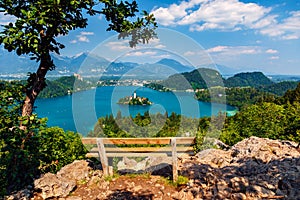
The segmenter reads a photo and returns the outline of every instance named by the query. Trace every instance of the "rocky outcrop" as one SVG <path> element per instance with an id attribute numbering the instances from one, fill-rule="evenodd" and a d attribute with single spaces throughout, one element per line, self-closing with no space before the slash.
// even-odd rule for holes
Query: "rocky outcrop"
<path id="1" fill-rule="evenodd" d="M 76 161 L 64 167 L 56 174 L 48 173 L 44 174 L 41 178 L 34 180 L 34 190 L 44 199 L 56 197 L 66 197 L 76 188 L 77 184 L 81 181 L 87 181 L 89 178 L 90 172 L 94 169 L 90 166 L 93 164 L 89 161 L 86 160 Z"/>
<path id="2" fill-rule="evenodd" d="M 265 199 L 300 199 L 300 154 L 296 147 L 296 144 L 291 142 L 281 142 L 281 141 L 252 137 L 239 142 L 227 151 L 212 149 L 205 150 L 192 157 L 180 161 L 181 174 L 190 178 L 189 184 L 178 193 L 177 199 L 181 199 L 188 194 L 192 197 L 186 199 Z"/>
<path id="3" fill-rule="evenodd" d="M 179 158 L 179 173 L 189 178 L 188 183 L 175 188 L 162 181 L 161 177 L 147 175 L 133 178 L 124 176 L 118 178 L 110 177 L 110 179 L 104 177 L 102 171 L 93 166 L 92 162 L 88 160 L 76 161 L 64 167 L 56 174 L 47 173 L 40 178 L 35 180 L 33 187 L 29 187 L 5 199 L 16 200 L 16 199 L 27 200 L 55 199 L 64 200 L 89 200 L 96 199 L 100 200 L 115 199 L 164 199 L 168 200 L 221 199 L 244 200 L 261 199 L 285 199 L 300 200 L 300 150 L 296 148 L 297 144 L 287 141 L 281 141 L 251 137 L 238 143 L 228 150 L 208 149 L 200 152 L 196 155 L 191 157 L 183 157 Z M 148 158 L 138 163 L 132 160 L 126 158 L 118 164 L 120 168 L 128 169 L 129 168 L 135 171 L 145 169 L 150 171 L 151 167 L 159 166 L 159 163 L 169 163 L 165 160 L 161 160 L 152 158 Z M 157 168 L 161 176 L 164 168 Z"/>

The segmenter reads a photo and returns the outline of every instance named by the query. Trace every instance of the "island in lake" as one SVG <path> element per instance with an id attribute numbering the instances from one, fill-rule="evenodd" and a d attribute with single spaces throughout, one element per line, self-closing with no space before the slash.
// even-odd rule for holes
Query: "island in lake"
<path id="1" fill-rule="evenodd" d="M 135 93 L 131 96 L 126 97 L 119 99 L 118 104 L 135 105 L 151 105 L 152 103 L 149 99 L 145 97 L 141 97 L 137 96 L 136 91 L 133 92 Z"/>

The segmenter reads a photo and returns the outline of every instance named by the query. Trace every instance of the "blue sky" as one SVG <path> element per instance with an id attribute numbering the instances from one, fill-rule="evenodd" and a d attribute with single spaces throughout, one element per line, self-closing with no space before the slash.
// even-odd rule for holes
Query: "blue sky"
<path id="1" fill-rule="evenodd" d="M 140 10 L 151 11 L 157 19 L 159 27 L 159 38 L 151 42 L 148 46 L 142 45 L 134 49 L 129 49 L 126 42 L 117 40 L 115 32 L 106 32 L 107 24 L 104 18 L 97 16 L 89 19 L 89 26 L 84 29 L 72 31 L 68 36 L 59 38 L 66 46 L 61 55 L 74 56 L 84 52 L 91 52 L 112 60 L 118 60 L 142 62 L 153 62 L 164 57 L 177 58 L 197 66 L 213 63 L 227 66 L 237 70 L 260 71 L 271 74 L 287 74 L 300 75 L 300 0 L 278 0 L 274 1 L 266 0 L 187 0 L 167 0 L 163 1 L 153 0 L 137 0 Z M 0 24 L 5 20 L 1 15 Z"/>

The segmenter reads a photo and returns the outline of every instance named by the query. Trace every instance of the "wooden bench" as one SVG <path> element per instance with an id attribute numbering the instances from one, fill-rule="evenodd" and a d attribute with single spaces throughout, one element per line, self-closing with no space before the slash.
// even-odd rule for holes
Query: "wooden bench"
<path id="1" fill-rule="evenodd" d="M 172 156 L 172 163 L 173 181 L 177 181 L 178 175 L 178 163 L 177 165 L 178 154 L 186 154 L 193 155 L 194 153 L 192 145 L 195 144 L 195 137 L 166 137 L 162 138 L 82 138 L 83 144 L 88 145 L 97 145 L 97 147 L 92 149 L 87 155 L 87 157 L 99 157 L 102 165 L 104 175 L 112 175 L 113 171 L 111 166 L 109 166 L 108 159 L 114 157 L 136 157 L 159 156 L 157 157 L 166 156 Z M 121 145 L 153 145 L 150 147 L 118 147 Z M 159 146 L 153 146 L 154 145 L 163 145 L 163 147 Z"/>

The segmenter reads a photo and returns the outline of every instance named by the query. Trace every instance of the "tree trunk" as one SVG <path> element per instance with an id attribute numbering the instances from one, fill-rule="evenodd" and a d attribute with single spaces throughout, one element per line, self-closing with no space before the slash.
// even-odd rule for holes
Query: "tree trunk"
<path id="1" fill-rule="evenodd" d="M 26 98 L 23 105 L 22 110 L 22 116 L 28 116 L 32 115 L 33 110 L 35 101 L 38 95 L 43 89 L 46 85 L 45 81 L 45 77 L 48 71 L 52 65 L 50 64 L 52 63 L 51 58 L 49 52 L 48 52 L 41 56 L 41 59 L 39 67 L 36 73 L 30 75 L 28 82 L 29 83 L 29 87 L 26 92 Z"/>

